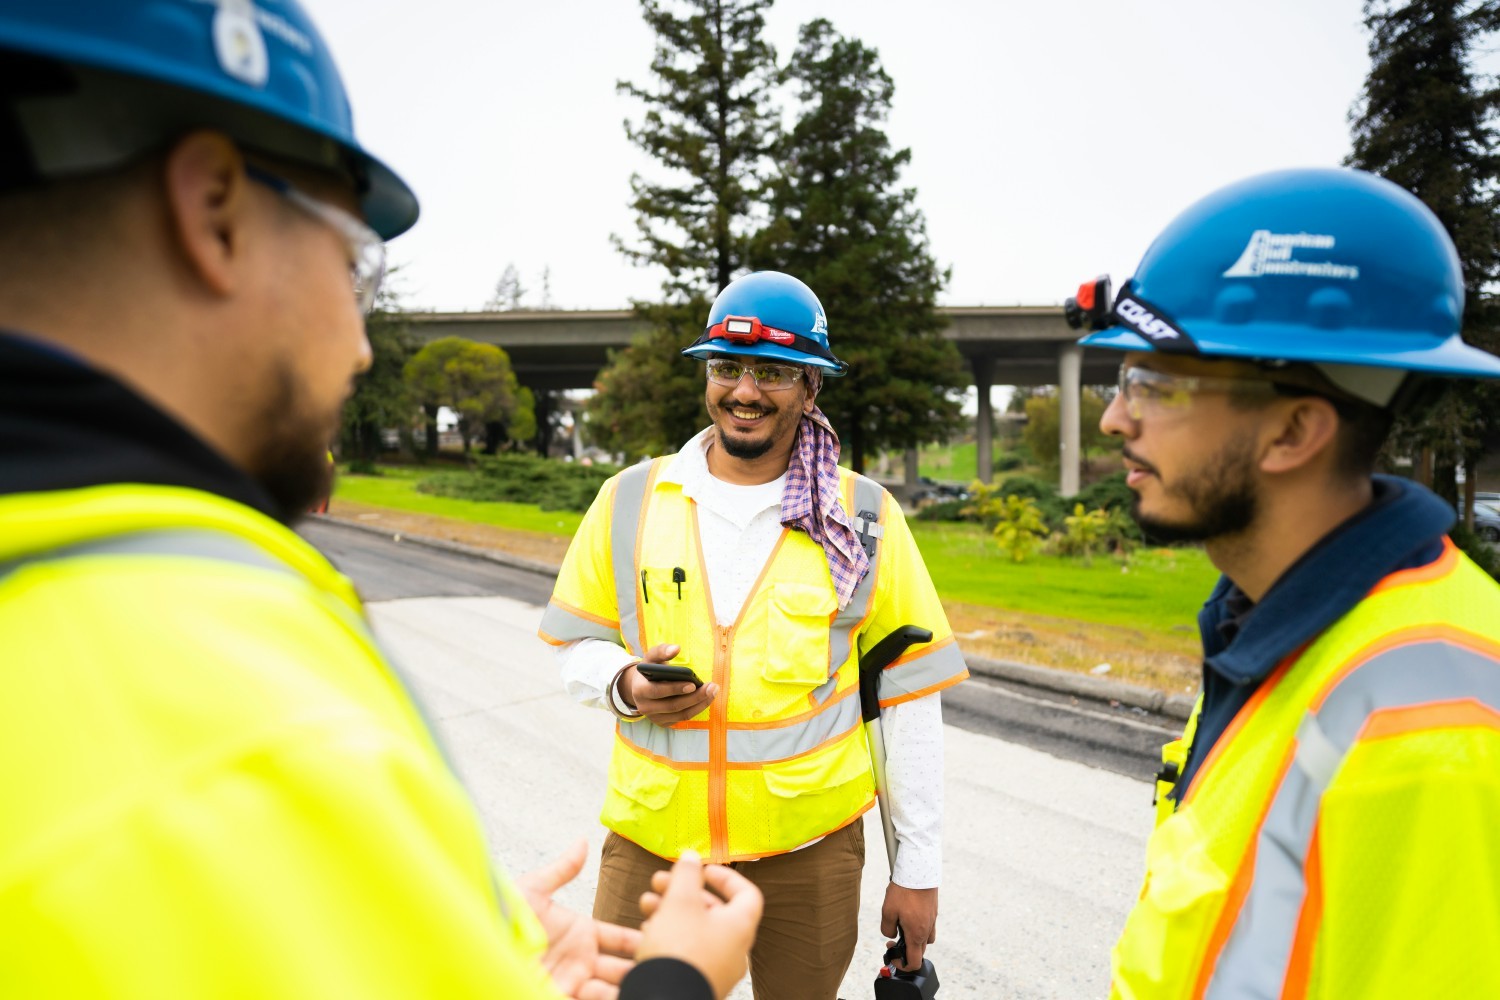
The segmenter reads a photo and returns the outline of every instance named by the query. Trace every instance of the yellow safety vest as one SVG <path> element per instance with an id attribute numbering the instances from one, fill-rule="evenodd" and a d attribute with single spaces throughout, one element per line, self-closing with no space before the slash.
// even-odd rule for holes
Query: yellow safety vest
<path id="1" fill-rule="evenodd" d="M 695 504 L 677 484 L 658 479 L 669 458 L 628 470 L 606 484 L 572 542 L 540 632 L 551 643 L 594 637 L 622 644 L 635 655 L 666 641 L 683 647 L 674 661 L 721 689 L 711 706 L 696 718 L 665 728 L 643 719 L 618 724 L 602 823 L 660 857 L 674 859 L 689 847 L 715 863 L 752 859 L 789 851 L 851 823 L 874 803 L 874 791 L 858 700 L 858 653 L 904 623 L 932 629 L 933 642 L 913 647 L 882 677 L 881 704 L 890 705 L 932 693 L 968 676 L 937 597 L 896 503 L 873 481 L 843 471 L 843 502 L 876 545 L 871 568 L 846 607 L 839 609 L 825 554 L 806 534 L 785 529 L 732 626 L 718 627 L 702 559 Z"/>
<path id="2" fill-rule="evenodd" d="M 371 638 L 354 587 L 295 533 L 244 506 L 194 490 L 118 485 L 0 497 L 0 789 L 0 995 L 11 997 L 218 998 L 317 997 L 558 997 L 538 960 L 546 938 L 517 891 L 493 872 L 471 805 L 398 677 Z"/>
<path id="3" fill-rule="evenodd" d="M 1113 997 L 1152 999 L 1243 997 L 1388 998 L 1500 996 L 1500 587 L 1447 542 L 1443 556 L 1430 566 L 1393 573 L 1338 622 L 1273 672 L 1214 745 L 1176 809 L 1165 809 L 1148 845 L 1146 881 L 1113 954 Z"/>

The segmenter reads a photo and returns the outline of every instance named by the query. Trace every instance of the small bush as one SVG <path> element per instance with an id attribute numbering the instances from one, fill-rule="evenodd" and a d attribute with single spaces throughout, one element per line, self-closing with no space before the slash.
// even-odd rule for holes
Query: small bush
<path id="1" fill-rule="evenodd" d="M 528 455 L 511 453 L 494 456 L 479 456 L 476 469 L 436 473 L 421 480 L 416 488 L 422 493 L 483 502 L 510 502 L 535 504 L 544 510 L 586 511 L 603 482 L 619 470 L 607 465 L 586 466 Z"/>
<path id="2" fill-rule="evenodd" d="M 928 504 L 918 509 L 915 515 L 915 520 L 930 521 L 976 521 L 977 518 L 966 512 L 970 506 L 970 500 L 951 499 Z"/>
<path id="3" fill-rule="evenodd" d="M 1006 472 L 1019 468 L 1025 464 L 1021 456 L 1013 452 L 1001 452 L 993 458 L 993 471 L 998 472 Z"/>
<path id="4" fill-rule="evenodd" d="M 374 460 L 369 458 L 355 457 L 348 462 L 348 473 L 353 474 L 377 476 L 381 474 Z"/>
<path id="5" fill-rule="evenodd" d="M 1451 540 L 1478 566 L 1498 581 L 1500 581 L 1500 547 L 1485 540 L 1460 522 L 1449 533 Z"/>
<path id="6" fill-rule="evenodd" d="M 1062 530 L 1068 508 L 1060 497 L 1057 488 L 1049 481 L 1026 475 L 1016 475 L 1005 478 L 995 490 L 1001 496 L 1015 496 L 1033 500 L 1048 530 Z"/>
<path id="7" fill-rule="evenodd" d="M 1035 500 L 1010 494 L 1001 500 L 998 522 L 993 531 L 1001 547 L 1014 562 L 1020 563 L 1037 548 L 1047 533 Z"/>

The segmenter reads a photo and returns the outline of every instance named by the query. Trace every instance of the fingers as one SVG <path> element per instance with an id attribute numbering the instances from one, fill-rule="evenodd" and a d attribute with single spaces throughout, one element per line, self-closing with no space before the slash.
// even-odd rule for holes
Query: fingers
<path id="1" fill-rule="evenodd" d="M 587 840 L 580 837 L 552 862 L 519 877 L 515 882 L 525 891 L 550 896 L 558 889 L 572 880 L 581 871 L 587 857 Z"/>
<path id="2" fill-rule="evenodd" d="M 576 994 L 576 1000 L 617 1000 L 619 993 L 618 986 L 598 980 L 590 980 L 583 985 Z"/>
<path id="3" fill-rule="evenodd" d="M 692 718 L 701 712 L 718 694 L 718 685 L 710 684 L 696 689 L 687 684 L 647 682 L 635 689 L 636 708 L 658 725 L 667 725 Z"/>
<path id="4" fill-rule="evenodd" d="M 704 871 L 705 884 L 724 898 L 724 907 L 736 918 L 752 928 L 758 925 L 763 909 L 763 897 L 759 889 L 747 878 L 735 870 L 715 864 Z"/>
<path id="5" fill-rule="evenodd" d="M 626 957 L 633 956 L 638 948 L 641 936 L 640 931 L 601 921 L 595 921 L 599 950 L 605 954 Z"/>
<path id="6" fill-rule="evenodd" d="M 653 663 L 665 663 L 675 657 L 680 651 L 680 644 L 664 643 L 653 646 L 647 650 L 642 662 Z"/>

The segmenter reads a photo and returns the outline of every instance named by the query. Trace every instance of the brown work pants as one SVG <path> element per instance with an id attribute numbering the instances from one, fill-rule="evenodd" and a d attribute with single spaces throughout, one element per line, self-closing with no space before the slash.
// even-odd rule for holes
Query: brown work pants
<path id="1" fill-rule="evenodd" d="M 849 966 L 857 940 L 861 874 L 864 862 L 863 822 L 858 819 L 820 841 L 800 850 L 731 866 L 755 884 L 765 896 L 764 913 L 750 957 L 751 977 L 755 1000 L 836 1000 L 837 990 Z M 605 839 L 593 916 L 598 919 L 636 928 L 643 922 L 638 905 L 640 895 L 649 889 L 651 874 L 670 867 L 670 863 L 611 831 Z"/>

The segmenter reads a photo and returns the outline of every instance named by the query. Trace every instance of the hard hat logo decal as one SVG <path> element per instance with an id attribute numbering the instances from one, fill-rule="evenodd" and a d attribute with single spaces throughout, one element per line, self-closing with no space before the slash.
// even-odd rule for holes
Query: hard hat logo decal
<path id="1" fill-rule="evenodd" d="M 1337 242 L 1332 235 L 1301 233 L 1274 233 L 1268 230 L 1256 230 L 1236 262 L 1221 275 L 1226 278 L 1252 278 L 1264 276 L 1292 276 L 1357 280 L 1360 269 L 1356 266 L 1324 261 L 1293 260 L 1294 251 L 1300 249 L 1332 250 Z"/>
<path id="2" fill-rule="evenodd" d="M 816 334 L 820 333 L 826 335 L 828 331 L 827 326 L 826 315 L 820 307 L 816 312 L 813 326 L 811 332 Z"/>
<path id="3" fill-rule="evenodd" d="M 265 43 L 256 20 L 256 12 L 252 0 L 221 0 L 213 21 L 213 33 L 215 53 L 224 72 L 246 84 L 257 87 L 264 86 L 268 79 L 269 61 Z"/>
<path id="4" fill-rule="evenodd" d="M 1120 323 L 1150 341 L 1153 348 L 1159 351 L 1170 353 L 1197 354 L 1198 348 L 1192 337 L 1159 307 L 1138 297 L 1133 292 L 1129 282 L 1122 290 L 1114 306 L 1114 314 Z"/>

